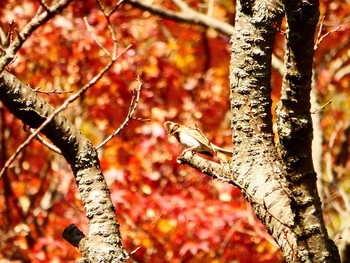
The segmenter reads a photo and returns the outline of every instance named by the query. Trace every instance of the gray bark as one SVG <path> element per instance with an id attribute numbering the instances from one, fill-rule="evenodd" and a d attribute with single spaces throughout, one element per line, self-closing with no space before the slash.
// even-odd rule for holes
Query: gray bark
<path id="1" fill-rule="evenodd" d="M 257 216 L 262 221 L 281 249 L 288 262 L 340 262 L 339 253 L 333 241 L 329 239 L 323 220 L 321 205 L 316 186 L 316 174 L 313 168 L 311 151 L 312 133 L 312 125 L 310 109 L 310 101 L 311 81 L 314 51 L 313 47 L 314 35 L 318 17 L 318 1 L 266 1 L 237 1 L 235 27 L 232 37 L 230 78 L 231 88 L 230 100 L 232 117 L 231 122 L 234 155 L 229 165 L 221 169 L 209 162 L 207 166 L 197 158 L 181 156 L 180 161 L 191 165 L 217 178 L 223 178 L 241 189 L 248 202 L 252 205 Z M 280 103 L 277 108 L 278 139 L 279 143 L 275 144 L 272 126 L 271 104 L 271 60 L 275 35 L 283 16 L 287 16 L 288 28 L 286 33 L 287 47 L 285 62 L 285 72 Z"/>
<path id="2" fill-rule="evenodd" d="M 59 113 L 43 128 L 42 133 L 55 145 L 61 150 L 62 154 L 70 165 L 73 171 L 78 188 L 89 222 L 89 232 L 87 237 L 82 236 L 74 245 L 78 246 L 81 253 L 82 253 L 84 262 L 126 262 L 127 258 L 127 254 L 122 247 L 118 221 L 116 217 L 115 210 L 109 195 L 109 191 L 101 171 L 100 165 L 97 153 L 91 142 L 62 115 Z M 7 71 L 3 71 L 0 75 L 0 99 L 5 106 L 19 119 L 32 128 L 37 128 L 54 112 L 54 108 L 39 96 L 29 87 L 21 82 Z"/>

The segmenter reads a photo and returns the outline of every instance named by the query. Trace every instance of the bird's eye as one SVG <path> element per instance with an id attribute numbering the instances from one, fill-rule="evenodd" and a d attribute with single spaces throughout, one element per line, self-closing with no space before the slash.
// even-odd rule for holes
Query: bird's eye
<path id="1" fill-rule="evenodd" d="M 179 127 L 180 126 L 176 124 L 175 126 L 174 124 L 170 131 L 171 134 L 177 131 Z"/>

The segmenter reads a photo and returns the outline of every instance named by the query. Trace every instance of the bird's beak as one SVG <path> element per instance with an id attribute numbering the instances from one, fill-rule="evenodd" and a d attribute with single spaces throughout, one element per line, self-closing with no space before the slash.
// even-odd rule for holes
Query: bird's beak
<path id="1" fill-rule="evenodd" d="M 170 129 L 171 131 L 170 126 L 171 125 L 169 121 L 168 121 L 164 123 L 164 127 L 170 138 L 171 134 L 170 136 Z"/>

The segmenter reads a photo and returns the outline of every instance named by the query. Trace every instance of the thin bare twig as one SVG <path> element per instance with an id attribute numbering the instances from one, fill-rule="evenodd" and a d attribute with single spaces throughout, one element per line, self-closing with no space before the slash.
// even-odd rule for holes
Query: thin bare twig
<path id="1" fill-rule="evenodd" d="M 341 128 L 349 125 L 349 122 L 345 123 L 341 122 L 336 127 L 330 139 L 328 146 L 328 150 L 326 154 L 326 167 L 330 182 L 335 188 L 337 190 L 343 201 L 347 212 L 348 214 L 350 211 L 350 201 L 348 196 L 345 192 L 344 189 L 339 186 L 333 172 L 333 168 L 332 163 L 333 165 L 332 158 L 332 150 L 334 146 L 335 140 Z M 335 208 L 334 204 L 333 205 Z"/>
<path id="2" fill-rule="evenodd" d="M 56 89 L 54 89 L 50 91 L 43 91 L 42 92 L 41 87 L 38 87 L 33 89 L 35 92 L 44 94 L 49 95 L 53 93 L 58 94 L 71 93 L 74 91 L 72 90 L 64 91 L 60 91 Z"/>
<path id="3" fill-rule="evenodd" d="M 139 76 L 137 79 L 138 83 L 138 87 L 137 89 L 132 91 L 132 99 L 129 107 L 129 111 L 124 121 L 119 127 L 118 129 L 117 129 L 101 143 L 97 146 L 96 145 L 96 150 L 100 149 L 102 147 L 113 138 L 118 135 L 119 135 L 122 130 L 127 126 L 130 120 L 149 121 L 149 119 L 144 119 L 133 116 L 135 112 L 139 102 L 142 84 L 139 78 Z"/>
<path id="4" fill-rule="evenodd" d="M 323 27 L 325 17 L 322 17 L 321 21 L 320 22 L 320 26 L 319 31 L 317 36 L 317 40 L 314 46 L 314 50 L 317 50 L 322 41 L 327 37 L 330 33 L 337 32 L 341 29 L 342 26 L 339 26 L 333 30 L 330 31 L 321 36 L 321 34 Z"/>
<path id="5" fill-rule="evenodd" d="M 7 65 L 14 59 L 17 52 L 21 47 L 26 40 L 34 31 L 56 15 L 63 11 L 70 3 L 73 0 L 62 0 L 48 8 L 45 12 L 41 13 L 37 13 L 33 18 L 22 30 L 22 31 L 18 33 L 17 37 L 10 45 L 5 51 L 6 51 L 4 55 L 0 57 L 0 74 L 4 70 Z M 42 4 L 38 10 L 38 11 L 43 9 Z"/>
<path id="6" fill-rule="evenodd" d="M 317 40 L 321 38 L 321 34 L 323 27 L 325 16 L 323 16 L 320 21 L 320 26 L 318 32 L 316 40 L 317 38 Z"/>
<path id="7" fill-rule="evenodd" d="M 234 27 L 228 23 L 219 20 L 197 11 L 188 6 L 186 3 L 180 0 L 174 0 L 175 4 L 179 7 L 180 11 L 174 11 L 169 9 L 163 8 L 160 6 L 152 4 L 147 1 L 133 0 L 125 0 L 122 2 L 128 3 L 134 7 L 144 10 L 157 15 L 163 18 L 172 19 L 172 20 L 186 23 L 200 25 L 204 27 L 211 28 L 227 36 L 231 36 L 234 32 Z M 277 56 L 273 54 L 272 57 L 272 66 L 283 76 L 283 64 L 281 60 Z"/>
<path id="8" fill-rule="evenodd" d="M 0 172 L 0 179 L 3 174 L 10 166 L 20 153 L 39 133 L 43 128 L 53 120 L 55 116 L 65 109 L 74 101 L 80 97 L 80 96 L 97 83 L 103 76 L 113 65 L 120 56 L 124 54 L 125 51 L 129 49 L 130 45 L 122 52 L 118 55 L 118 46 L 115 33 L 113 27 L 110 22 L 108 17 L 106 15 L 106 19 L 108 23 L 108 27 L 113 41 L 113 49 L 112 55 L 110 58 L 110 62 L 96 75 L 84 86 L 77 92 L 64 101 L 62 105 L 56 109 L 54 111 L 51 115 L 49 115 L 45 121 L 18 147 L 15 152 L 6 162 L 4 166 Z M 29 29 L 32 29 L 32 26 L 29 26 Z M 0 66 L 1 64 L 1 58 L 0 60 Z M 103 12 L 104 16 L 106 14 Z"/>
<path id="9" fill-rule="evenodd" d="M 315 114 L 320 111 L 325 109 L 325 107 L 326 107 L 333 102 L 331 101 L 333 100 L 329 100 L 329 101 L 320 107 L 312 111 L 311 110 L 311 114 Z"/>
<path id="10" fill-rule="evenodd" d="M 6 53 L 6 49 L 8 48 L 11 43 L 13 39 L 12 40 L 13 35 L 13 31 L 12 27 L 14 24 L 15 23 L 13 19 L 12 21 L 8 23 L 8 30 L 6 34 L 5 31 L 4 32 L 1 26 L 0 29 L 0 50 L 5 53 Z"/>
<path id="11" fill-rule="evenodd" d="M 104 52 L 109 58 L 111 58 L 111 54 L 110 53 L 97 38 L 93 32 L 92 31 L 90 24 L 88 22 L 86 17 L 84 17 L 84 21 L 88 31 L 94 40 L 97 44 Z"/>
<path id="12" fill-rule="evenodd" d="M 39 135 L 41 134 L 37 134 L 36 138 L 44 145 L 51 150 L 56 153 L 61 155 L 62 153 L 59 148 L 45 140 L 44 138 Z M 35 129 L 31 128 L 28 130 L 32 133 L 36 132 L 35 131 Z"/>
<path id="13" fill-rule="evenodd" d="M 208 0 L 207 7 L 207 15 L 211 17 L 213 17 L 214 13 L 214 0 Z"/>
<path id="14" fill-rule="evenodd" d="M 234 27 L 229 24 L 209 16 L 200 12 L 196 11 L 188 6 L 185 2 L 176 0 L 175 4 L 182 10 L 180 12 L 174 11 L 167 9 L 162 8 L 162 7 L 150 4 L 146 1 L 132 0 L 124 0 L 124 2 L 136 7 L 142 9 L 158 15 L 162 17 L 172 19 L 177 21 L 184 22 L 192 24 L 198 24 L 203 26 L 210 27 L 226 35 L 230 36 L 234 31 Z"/>
<path id="15" fill-rule="evenodd" d="M 195 11 L 189 7 L 187 3 L 186 3 L 181 0 L 173 0 L 174 3 L 179 7 L 182 12 L 188 12 Z"/>
<path id="16" fill-rule="evenodd" d="M 41 0 L 39 0 L 40 5 L 48 12 L 50 12 L 49 7 L 45 4 L 47 3 L 45 3 Z"/>
<path id="17" fill-rule="evenodd" d="M 124 1 L 125 0 L 119 0 L 117 4 L 108 12 L 108 17 L 117 10 Z"/>

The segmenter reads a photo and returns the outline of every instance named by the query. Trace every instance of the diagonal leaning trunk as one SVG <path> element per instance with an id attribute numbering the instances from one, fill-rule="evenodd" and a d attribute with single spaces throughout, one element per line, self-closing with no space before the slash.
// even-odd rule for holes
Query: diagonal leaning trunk
<path id="1" fill-rule="evenodd" d="M 42 133 L 56 146 L 61 150 L 62 154 L 71 166 L 86 213 L 89 224 L 89 234 L 76 244 L 87 262 L 126 262 L 127 258 L 127 253 L 122 247 L 118 221 L 116 217 L 115 208 L 110 198 L 109 190 L 102 174 L 97 152 L 90 141 L 61 114 L 59 113 L 43 128 Z M 0 99 L 6 108 L 26 125 L 32 128 L 37 128 L 53 113 L 55 109 L 39 96 L 29 87 L 21 82 L 14 76 L 6 71 L 3 71 L 0 75 Z"/>

